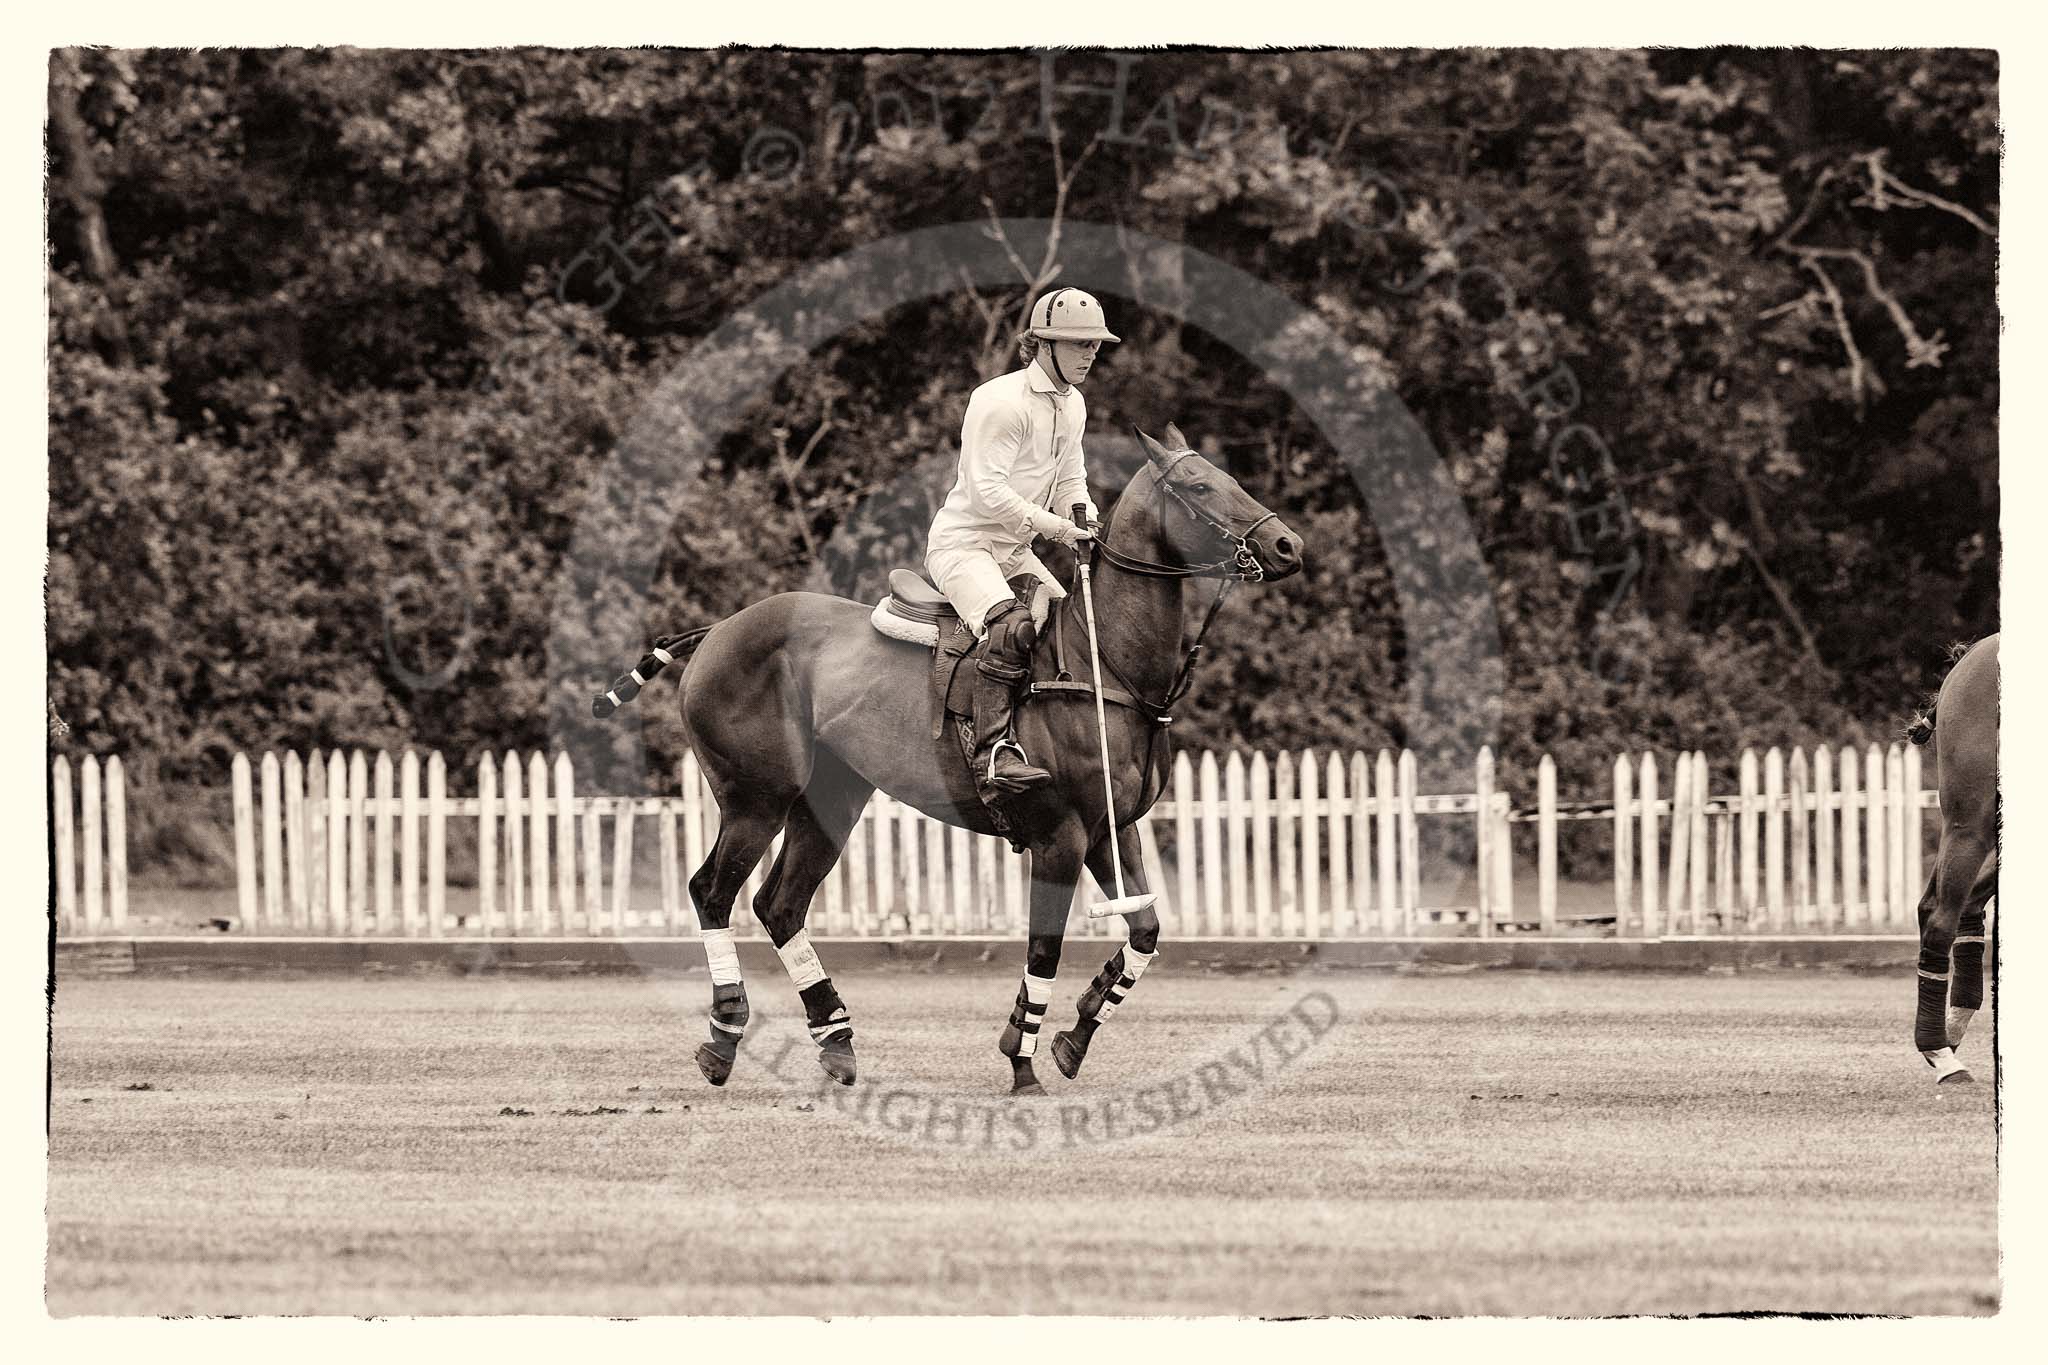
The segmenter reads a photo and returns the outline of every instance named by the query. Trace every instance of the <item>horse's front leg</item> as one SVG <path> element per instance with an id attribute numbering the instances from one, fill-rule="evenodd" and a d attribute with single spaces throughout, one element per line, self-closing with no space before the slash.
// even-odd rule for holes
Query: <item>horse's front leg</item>
<path id="1" fill-rule="evenodd" d="M 1033 1059 L 1058 965 L 1066 925 L 1082 865 L 1086 836 L 1077 820 L 1068 819 L 1045 841 L 1033 846 L 1031 860 L 1030 913 L 1026 969 L 1009 1019 L 1000 1036 L 999 1050 L 1012 1061 L 1012 1096 L 1043 1095 L 1044 1091 L 1033 1071 Z"/>
<path id="2" fill-rule="evenodd" d="M 1124 916 L 1128 931 L 1127 942 L 1108 960 L 1078 1000 L 1076 1026 L 1055 1036 L 1052 1049 L 1054 1059 L 1064 1077 L 1076 1078 L 1097 1027 L 1111 1016 L 1155 958 L 1160 925 L 1156 910 L 1148 909 Z M 1149 891 L 1142 862 L 1140 843 L 1135 827 L 1126 827 L 1117 836 L 1127 895 L 1143 895 Z M 1111 885 L 1114 869 L 1106 839 L 1090 850 L 1086 865 L 1101 886 Z"/>

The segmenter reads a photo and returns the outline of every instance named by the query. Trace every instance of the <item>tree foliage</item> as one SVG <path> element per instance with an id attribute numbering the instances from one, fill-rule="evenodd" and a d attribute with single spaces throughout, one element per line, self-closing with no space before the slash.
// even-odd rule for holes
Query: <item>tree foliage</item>
<path id="1" fill-rule="evenodd" d="M 730 317 L 809 267 L 905 231 L 1000 216 L 1111 224 L 1208 254 L 1278 289 L 1348 346 L 1360 375 L 1391 390 L 1440 454 L 1480 548 L 1501 645 L 1501 737 L 1511 781 L 1549 749 L 1578 785 L 1596 787 L 1616 751 L 1852 738 L 1886 730 L 1938 676 L 1946 643 L 1996 628 L 1997 61 L 1986 52 L 1558 51 L 921 55 L 658 50 L 422 52 L 60 50 L 51 61 L 49 691 L 75 745 L 186 778 L 216 777 L 235 748 L 416 744 L 463 754 L 546 742 L 550 696 L 606 680 L 549 678 L 546 649 L 565 555 L 598 473 L 663 378 Z M 773 590 L 811 585 L 873 599 L 889 566 L 918 561 L 971 386 L 1010 363 L 1015 317 L 1052 262 L 1023 258 L 1015 287 L 914 301 L 818 346 L 721 440 L 666 536 L 645 633 L 711 621 Z M 1107 298 L 1124 341 L 1090 382 L 1097 443 L 1173 419 L 1311 539 L 1304 579 L 1234 599 L 1179 728 L 1182 743 L 1261 748 L 1395 745 L 1414 651 L 1387 565 L 1388 525 L 1369 514 L 1350 470 L 1258 364 L 1175 317 L 1172 262 L 1137 262 L 1125 279 L 1075 280 Z M 583 255 L 608 234 L 631 259 Z"/>

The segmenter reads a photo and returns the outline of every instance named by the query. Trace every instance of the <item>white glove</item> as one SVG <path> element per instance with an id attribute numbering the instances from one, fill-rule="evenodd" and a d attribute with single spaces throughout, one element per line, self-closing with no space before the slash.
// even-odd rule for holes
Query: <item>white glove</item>
<path id="1" fill-rule="evenodd" d="M 1051 524 L 1044 528 L 1044 533 L 1048 538 L 1061 545 L 1072 549 L 1079 544 L 1093 539 L 1093 532 L 1064 518 L 1054 516 Z"/>

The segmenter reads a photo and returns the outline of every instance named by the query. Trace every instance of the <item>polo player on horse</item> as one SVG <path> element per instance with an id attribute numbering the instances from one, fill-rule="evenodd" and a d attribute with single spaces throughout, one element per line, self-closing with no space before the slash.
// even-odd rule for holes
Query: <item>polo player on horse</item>
<path id="1" fill-rule="evenodd" d="M 934 584 L 944 593 L 969 629 L 984 640 L 973 696 L 976 785 L 984 803 L 1050 782 L 1050 772 L 1031 764 L 1013 735 L 1013 710 L 1027 681 L 1036 632 L 1029 606 L 1014 595 L 1009 580 L 1020 575 L 1042 582 L 1055 600 L 1066 593 L 1030 547 L 1037 534 L 1072 549 L 1090 538 L 1098 512 L 1089 496 L 1082 446 L 1087 410 L 1080 391 L 1103 341 L 1117 341 L 1096 298 L 1078 289 L 1060 288 L 1034 302 L 1020 348 L 1025 367 L 981 384 L 971 395 L 963 424 L 959 473 L 930 530 L 926 564 Z M 1087 524 L 1079 525 L 1053 509 L 1086 506 Z"/>

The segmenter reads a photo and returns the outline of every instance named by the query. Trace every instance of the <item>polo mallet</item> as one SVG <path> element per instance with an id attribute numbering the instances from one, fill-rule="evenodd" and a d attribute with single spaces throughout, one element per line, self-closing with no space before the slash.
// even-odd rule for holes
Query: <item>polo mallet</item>
<path id="1" fill-rule="evenodd" d="M 1076 548 L 1089 643 L 1092 686 L 1097 722 L 1116 895 L 1114 899 L 1089 904 L 1086 911 L 1089 917 L 1096 918 L 1137 913 L 1152 908 L 1158 898 L 1154 893 L 1126 897 L 1115 819 L 1115 801 L 1107 741 L 1106 721 L 1088 555 Z M 1072 519 L 1076 525 L 1086 525 L 1086 504 L 1075 504 Z"/>

